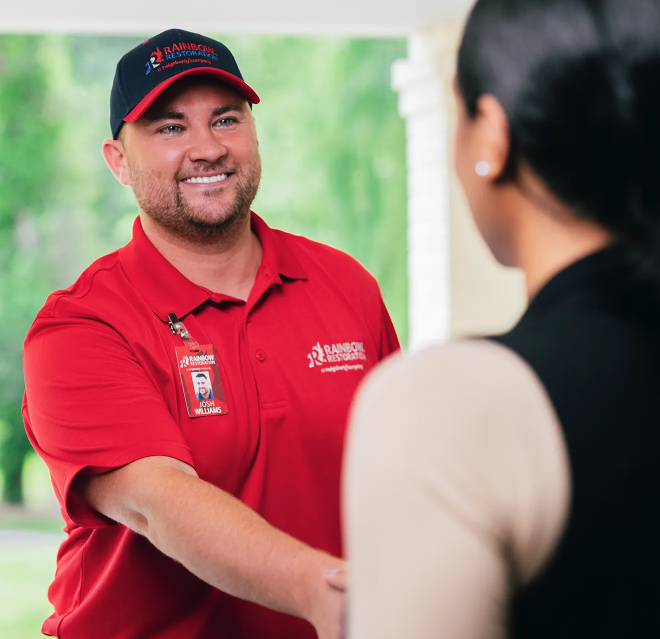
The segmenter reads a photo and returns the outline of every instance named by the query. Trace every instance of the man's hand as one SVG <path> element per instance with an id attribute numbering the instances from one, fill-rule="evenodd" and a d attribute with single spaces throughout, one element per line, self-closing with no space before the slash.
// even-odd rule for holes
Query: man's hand
<path id="1" fill-rule="evenodd" d="M 346 592 L 348 587 L 348 579 L 347 566 L 344 561 L 342 568 L 332 567 L 328 567 L 324 568 L 324 573 L 327 583 L 333 588 L 342 592 Z"/>
<path id="2" fill-rule="evenodd" d="M 346 622 L 346 589 L 347 585 L 346 572 L 346 563 L 334 560 L 332 565 L 328 565 L 323 568 L 323 578 L 321 587 L 318 592 L 316 605 L 311 614 L 310 620 L 317 632 L 319 639 L 344 639 Z"/>

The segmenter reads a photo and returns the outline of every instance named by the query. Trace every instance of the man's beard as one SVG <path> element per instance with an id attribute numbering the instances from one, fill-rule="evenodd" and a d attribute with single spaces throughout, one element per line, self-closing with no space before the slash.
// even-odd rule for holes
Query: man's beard
<path id="1" fill-rule="evenodd" d="M 231 244 L 234 238 L 240 234 L 249 215 L 251 205 L 258 191 L 261 175 L 261 165 L 259 155 L 254 162 L 240 170 L 233 171 L 233 178 L 235 182 L 235 196 L 232 202 L 214 203 L 215 198 L 222 198 L 223 194 L 217 190 L 210 190 L 199 194 L 208 200 L 208 205 L 201 210 L 190 205 L 185 199 L 181 190 L 179 173 L 175 177 L 170 190 L 159 187 L 154 180 L 145 179 L 145 174 L 131 169 L 129 163 L 129 171 L 132 188 L 140 209 L 155 222 L 179 238 L 192 243 L 210 244 L 219 241 Z M 195 163 L 199 174 L 207 174 L 224 172 L 228 169 L 215 164 Z"/>

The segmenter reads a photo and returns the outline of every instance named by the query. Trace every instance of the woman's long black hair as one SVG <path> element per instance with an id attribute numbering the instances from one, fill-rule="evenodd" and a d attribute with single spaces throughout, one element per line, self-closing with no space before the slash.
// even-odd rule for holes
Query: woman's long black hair
<path id="1" fill-rule="evenodd" d="M 508 117 L 511 134 L 511 153 L 504 179 L 515 179 L 517 167 L 524 161 L 562 202 L 581 216 L 599 223 L 645 256 L 645 263 L 660 264 L 660 0 L 478 0 L 469 17 L 458 56 L 457 81 L 469 115 L 475 117 L 478 97 L 490 93 L 499 99 Z"/>

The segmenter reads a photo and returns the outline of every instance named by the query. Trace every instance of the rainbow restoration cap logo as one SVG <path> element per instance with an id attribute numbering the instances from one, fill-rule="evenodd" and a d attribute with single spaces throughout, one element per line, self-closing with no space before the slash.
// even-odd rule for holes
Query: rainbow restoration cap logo
<path id="1" fill-rule="evenodd" d="M 212 61 L 219 62 L 219 58 L 214 48 L 201 44 L 197 44 L 193 42 L 176 42 L 162 48 L 158 47 L 150 54 L 149 61 L 145 64 L 147 76 L 152 70 L 157 69 L 163 65 L 163 69 L 170 68 L 170 65 L 183 64 L 190 64 L 190 60 L 193 59 L 198 62 L 211 64 Z"/>
<path id="2" fill-rule="evenodd" d="M 261 100 L 254 90 L 244 81 L 237 64 L 229 49 L 219 42 L 201 35 L 182 30 L 170 29 L 142 43 L 123 56 L 117 66 L 111 94 L 110 125 L 115 140 L 124 123 L 137 121 L 165 89 L 182 77 L 189 75 L 211 75 L 235 89 L 251 104 L 258 104 Z"/>

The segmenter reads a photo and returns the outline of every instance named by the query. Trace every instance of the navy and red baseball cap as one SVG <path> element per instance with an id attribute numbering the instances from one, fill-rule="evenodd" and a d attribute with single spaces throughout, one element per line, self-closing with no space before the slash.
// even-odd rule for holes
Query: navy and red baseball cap
<path id="1" fill-rule="evenodd" d="M 111 93 L 110 121 L 113 138 L 116 139 L 124 122 L 136 122 L 168 87 L 177 80 L 190 75 L 204 75 L 216 77 L 242 94 L 250 104 L 260 103 L 260 98 L 250 86 L 245 83 L 235 60 L 228 48 L 219 42 L 201 35 L 178 29 L 172 29 L 161 33 L 131 50 L 122 57 L 117 66 Z"/>

